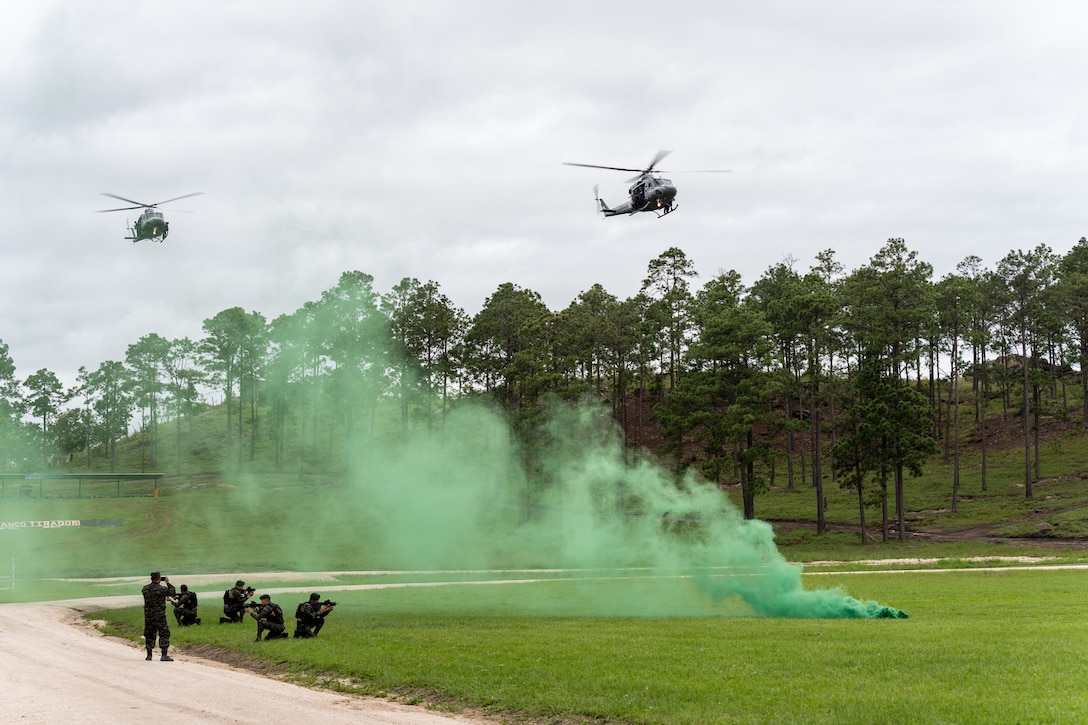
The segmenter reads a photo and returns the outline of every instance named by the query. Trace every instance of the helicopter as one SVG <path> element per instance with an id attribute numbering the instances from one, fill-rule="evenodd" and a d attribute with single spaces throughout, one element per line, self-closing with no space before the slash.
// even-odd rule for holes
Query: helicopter
<path id="1" fill-rule="evenodd" d="M 609 207 L 599 196 L 597 187 L 594 187 L 595 199 L 601 212 L 607 217 L 633 214 L 637 212 L 654 212 L 660 219 L 679 207 L 675 204 L 677 189 L 671 180 L 655 175 L 663 173 L 676 173 L 655 170 L 656 165 L 672 151 L 663 150 L 658 152 L 648 166 L 643 169 L 595 165 L 569 162 L 561 162 L 565 165 L 621 171 L 635 172 L 637 175 L 629 180 L 635 183 L 629 189 L 630 200 L 615 207 Z M 692 170 L 678 173 L 729 173 L 731 170 Z"/>
<path id="2" fill-rule="evenodd" d="M 157 207 L 162 204 L 199 195 L 204 192 L 196 192 L 151 204 L 145 204 L 110 193 L 103 191 L 102 195 L 130 203 L 134 206 L 103 210 L 97 210 L 101 213 L 138 209 L 144 209 L 133 227 L 129 229 L 131 236 L 124 237 L 134 243 L 145 240 L 161 243 L 168 235 L 169 225 Z"/>

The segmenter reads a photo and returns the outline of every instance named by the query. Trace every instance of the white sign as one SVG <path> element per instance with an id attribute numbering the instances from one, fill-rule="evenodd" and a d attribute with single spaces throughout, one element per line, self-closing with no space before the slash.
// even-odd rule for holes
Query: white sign
<path id="1" fill-rule="evenodd" d="M 30 528 L 50 528 L 77 527 L 81 526 L 81 520 L 46 520 L 42 521 L 24 521 L 0 522 L 0 530 L 8 530 Z"/>

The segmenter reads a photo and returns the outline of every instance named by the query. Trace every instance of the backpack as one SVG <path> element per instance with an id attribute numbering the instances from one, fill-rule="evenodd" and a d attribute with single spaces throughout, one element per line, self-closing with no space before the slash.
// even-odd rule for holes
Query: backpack
<path id="1" fill-rule="evenodd" d="M 296 619 L 301 619 L 306 617 L 307 613 L 303 611 L 303 607 L 308 603 L 302 602 L 304 603 L 299 603 L 296 609 L 295 616 Z"/>
<path id="2" fill-rule="evenodd" d="M 224 593 L 223 598 L 223 602 L 225 605 L 231 603 L 231 589 L 228 588 Z"/>

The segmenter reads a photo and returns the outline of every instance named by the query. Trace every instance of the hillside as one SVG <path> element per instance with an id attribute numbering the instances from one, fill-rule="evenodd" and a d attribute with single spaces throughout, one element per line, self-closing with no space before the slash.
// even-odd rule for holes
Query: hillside
<path id="1" fill-rule="evenodd" d="M 905 481 L 906 530 L 908 539 L 944 541 L 1027 541 L 1065 545 L 1088 544 L 1088 427 L 1083 422 L 1055 417 L 1041 418 L 1038 477 L 1033 480 L 1033 497 L 1026 498 L 1022 423 L 1017 417 L 991 414 L 987 420 L 987 469 L 985 490 L 982 479 L 982 443 L 973 425 L 962 435 L 959 490 L 953 511 L 954 452 L 943 448 L 927 462 L 922 477 Z M 178 473 L 179 427 L 175 420 L 159 425 L 156 456 L 149 437 L 139 432 L 117 443 L 116 471 L 164 471 L 164 486 L 183 488 L 248 473 L 299 480 L 337 481 L 344 476 L 346 465 L 342 432 L 333 424 L 287 431 L 278 466 L 274 442 L 260 418 L 255 426 L 243 418 L 240 447 L 236 418 L 232 426 L 233 448 L 229 467 L 226 460 L 226 421 L 223 406 L 212 406 L 181 423 L 181 465 Z M 815 496 L 807 458 L 795 453 L 793 486 L 787 481 L 785 460 L 778 461 L 775 471 L 762 471 L 767 488 L 756 499 L 756 517 L 773 522 L 782 543 L 811 541 L 816 526 Z M 845 542 L 859 543 L 861 518 L 856 490 L 842 490 L 825 466 L 824 486 L 828 540 L 839 537 Z M 629 449 L 640 439 L 648 453 L 659 457 L 664 444 L 652 404 L 645 406 L 640 424 L 633 400 L 628 405 L 627 434 Z M 399 420 L 378 417 L 370 428 L 361 432 L 362 445 L 391 446 L 400 442 Z M 100 446 L 88 459 L 84 451 L 52 471 L 110 471 L 110 460 Z M 866 492 L 865 523 L 870 540 L 881 540 L 881 509 L 878 485 L 870 483 Z M 690 443 L 684 454 L 691 465 L 698 466 L 702 455 L 697 445 Z M 726 479 L 721 486 L 739 506 L 738 482 Z M 889 483 L 889 539 L 897 538 Z"/>

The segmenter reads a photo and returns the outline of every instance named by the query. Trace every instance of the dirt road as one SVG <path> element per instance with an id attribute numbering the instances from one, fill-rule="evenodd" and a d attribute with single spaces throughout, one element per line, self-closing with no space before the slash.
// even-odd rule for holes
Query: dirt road
<path id="1" fill-rule="evenodd" d="M 101 600 L 75 600 L 58 603 L 0 605 L 0 698 L 4 723 L 109 723 L 159 720 L 180 717 L 182 721 L 198 723 L 256 723 L 315 722 L 324 725 L 371 723 L 378 725 L 462 725 L 483 721 L 444 716 L 419 708 L 376 699 L 351 697 L 311 690 L 187 656 L 182 652 L 170 651 L 176 662 L 160 662 L 157 649 L 153 662 L 145 661 L 143 649 L 103 635 L 79 618 L 83 612 L 102 606 Z M 117 597 L 110 597 L 112 606 L 135 606 L 138 598 Z"/>

